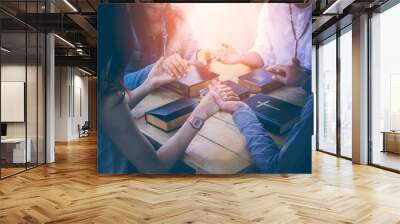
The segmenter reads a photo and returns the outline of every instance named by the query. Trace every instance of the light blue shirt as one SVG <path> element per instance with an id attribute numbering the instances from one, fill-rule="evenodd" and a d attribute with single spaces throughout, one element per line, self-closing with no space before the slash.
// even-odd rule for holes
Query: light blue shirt
<path id="1" fill-rule="evenodd" d="M 311 173 L 311 137 L 313 133 L 313 96 L 312 94 L 308 96 L 307 101 L 302 110 L 300 119 L 289 132 L 288 136 L 280 150 L 271 137 L 263 127 L 252 110 L 247 108 L 238 110 L 234 112 L 233 117 L 235 123 L 244 137 L 246 142 L 246 147 L 253 161 L 262 173 Z M 309 92 L 309 87 L 312 81 L 308 81 L 305 90 Z"/>

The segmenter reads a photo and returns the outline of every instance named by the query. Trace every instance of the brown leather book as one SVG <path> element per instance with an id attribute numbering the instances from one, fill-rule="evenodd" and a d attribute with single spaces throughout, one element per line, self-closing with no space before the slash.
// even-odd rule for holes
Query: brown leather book
<path id="1" fill-rule="evenodd" d="M 201 66 L 195 65 L 197 66 L 191 66 L 188 71 L 186 75 L 182 78 L 176 81 L 165 86 L 165 88 L 169 89 L 176 92 L 181 95 L 186 97 L 190 97 L 194 98 L 200 96 L 200 90 L 208 87 L 212 79 L 219 77 L 216 73 L 211 72 L 206 68 Z"/>

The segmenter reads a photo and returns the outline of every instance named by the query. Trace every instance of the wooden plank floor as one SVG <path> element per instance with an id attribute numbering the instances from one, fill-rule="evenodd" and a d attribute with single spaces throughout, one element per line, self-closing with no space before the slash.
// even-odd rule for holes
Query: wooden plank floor
<path id="1" fill-rule="evenodd" d="M 7 179 L 0 181 L 0 223 L 178 223 L 400 223 L 400 175 L 368 166 L 351 165 L 351 162 L 318 152 L 313 153 L 313 175 L 293 175 L 286 177 L 278 175 L 224 176 L 215 177 L 205 176 L 180 177 L 168 176 L 149 177 L 141 176 L 120 176 L 100 175 L 96 174 L 96 141 L 94 137 L 90 137 L 66 144 L 57 144 L 56 153 L 57 163 L 40 167 Z"/>

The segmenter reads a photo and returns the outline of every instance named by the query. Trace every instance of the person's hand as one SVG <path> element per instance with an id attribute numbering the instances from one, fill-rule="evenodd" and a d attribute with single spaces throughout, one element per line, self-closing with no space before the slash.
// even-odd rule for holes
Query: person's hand
<path id="1" fill-rule="evenodd" d="M 198 117 L 202 119 L 205 121 L 219 111 L 220 109 L 213 96 L 214 96 L 214 93 L 211 91 L 209 91 L 201 100 L 198 106 L 193 111 L 191 116 Z"/>
<path id="2" fill-rule="evenodd" d="M 173 55 L 166 57 L 163 61 L 161 65 L 162 69 L 166 72 L 170 74 L 172 76 L 176 78 L 179 78 L 183 76 L 187 71 L 191 63 L 188 61 L 184 59 L 178 54 L 173 54 Z"/>
<path id="3" fill-rule="evenodd" d="M 178 77 L 171 75 L 163 70 L 162 68 L 162 64 L 165 59 L 163 58 L 165 57 L 161 57 L 155 64 L 149 73 L 149 74 L 146 81 L 150 86 L 153 89 L 155 89 L 161 86 L 172 82 L 176 80 Z"/>
<path id="4" fill-rule="evenodd" d="M 207 49 L 202 49 L 198 51 L 196 57 L 197 62 L 205 66 L 208 66 L 211 61 L 212 60 L 216 57 L 215 52 L 213 50 Z"/>
<path id="5" fill-rule="evenodd" d="M 239 109 L 244 107 L 248 107 L 248 105 L 240 101 L 240 99 L 238 95 L 229 87 L 220 83 L 221 82 L 215 81 L 214 81 L 210 87 L 209 87 L 211 91 L 210 91 L 213 95 L 214 99 L 218 105 L 220 109 L 221 110 L 228 113 L 232 113 Z"/>
<path id="6" fill-rule="evenodd" d="M 273 65 L 269 66 L 266 70 L 274 74 L 272 78 L 273 79 L 282 83 L 285 85 L 290 86 L 301 86 L 304 82 L 306 80 L 307 74 L 306 70 L 300 66 L 300 62 L 295 58 L 293 58 L 291 63 L 288 65 Z"/>
<path id="7" fill-rule="evenodd" d="M 226 43 L 222 43 L 221 48 L 217 50 L 216 49 L 215 57 L 217 60 L 223 63 L 228 64 L 236 64 L 241 63 L 241 54 L 239 50 L 235 47 L 231 45 Z"/>

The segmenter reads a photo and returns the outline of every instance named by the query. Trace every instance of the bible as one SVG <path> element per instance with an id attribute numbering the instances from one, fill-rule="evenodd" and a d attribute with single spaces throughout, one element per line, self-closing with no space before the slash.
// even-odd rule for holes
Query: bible
<path id="1" fill-rule="evenodd" d="M 195 99 L 188 98 L 184 98 L 169 103 L 151 110 L 145 113 L 145 120 L 150 124 L 164 131 L 168 132 L 176 129 L 182 126 L 196 106 L 198 105 L 199 101 Z"/>
<path id="2" fill-rule="evenodd" d="M 249 89 L 251 93 L 268 93 L 274 90 L 283 86 L 284 85 L 272 79 L 273 74 L 265 70 L 265 68 L 261 68 L 241 76 L 238 79 L 238 83 L 243 86 L 248 88 Z"/>
<path id="3" fill-rule="evenodd" d="M 260 93 L 259 93 L 243 101 L 254 111 L 259 121 L 263 124 L 264 128 L 278 135 L 282 135 L 291 129 L 294 124 L 299 120 L 300 112 L 301 114 L 302 107 L 295 105 L 285 101 Z"/>
<path id="4" fill-rule="evenodd" d="M 179 79 L 174 82 L 167 85 L 164 87 L 176 92 L 181 95 L 186 97 L 190 97 L 194 98 L 200 96 L 200 90 L 208 87 L 212 79 L 218 78 L 217 74 L 210 71 L 204 66 L 200 65 L 190 66 L 189 70 L 185 76 Z"/>
<path id="5" fill-rule="evenodd" d="M 243 100 L 249 97 L 250 96 L 250 92 L 249 89 L 234 82 L 230 80 L 224 80 L 226 81 L 222 81 L 221 83 L 232 88 L 233 91 L 239 96 L 240 100 Z M 200 95 L 203 96 L 204 96 L 208 93 L 209 89 L 210 88 L 205 88 L 200 91 Z"/>

